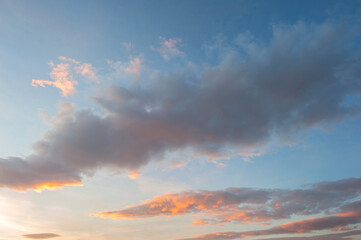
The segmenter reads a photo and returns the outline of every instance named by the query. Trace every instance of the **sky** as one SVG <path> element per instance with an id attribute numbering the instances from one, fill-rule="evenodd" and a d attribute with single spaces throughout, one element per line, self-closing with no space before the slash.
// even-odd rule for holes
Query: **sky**
<path id="1" fill-rule="evenodd" d="M 0 206 L 0 240 L 45 239 L 68 240 L 297 240 L 361 240 L 361 28 L 361 1 L 282 1 L 221 0 L 95 1 L 52 1 L 0 0 Z"/>

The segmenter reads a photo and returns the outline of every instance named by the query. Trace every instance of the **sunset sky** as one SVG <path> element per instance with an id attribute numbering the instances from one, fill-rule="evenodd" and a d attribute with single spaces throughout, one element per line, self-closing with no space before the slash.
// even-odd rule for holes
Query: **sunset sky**
<path id="1" fill-rule="evenodd" d="M 361 240 L 361 1 L 285 0 L 266 1 L 162 0 L 110 1 L 77 0 L 54 1 L 32 0 L 0 0 L 0 240 L 46 239 L 69 240 Z"/>

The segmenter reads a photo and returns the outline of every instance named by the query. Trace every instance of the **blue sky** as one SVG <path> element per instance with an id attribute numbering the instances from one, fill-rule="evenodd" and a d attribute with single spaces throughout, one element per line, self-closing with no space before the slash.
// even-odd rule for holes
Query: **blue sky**
<path id="1" fill-rule="evenodd" d="M 361 218 L 360 205 L 361 134 L 360 103 L 361 81 L 360 18 L 361 4 L 357 1 L 190 1 L 0 1 L 0 132 L 0 240 L 57 238 L 66 240 L 155 239 L 283 239 L 313 240 L 316 236 L 325 240 L 359 239 Z"/>

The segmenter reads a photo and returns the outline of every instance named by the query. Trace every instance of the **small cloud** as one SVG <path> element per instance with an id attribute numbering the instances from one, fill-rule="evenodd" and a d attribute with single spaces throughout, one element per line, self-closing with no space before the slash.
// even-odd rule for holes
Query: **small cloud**
<path id="1" fill-rule="evenodd" d="M 204 219 L 193 219 L 193 223 L 192 226 L 194 227 L 208 225 L 207 221 Z"/>
<path id="2" fill-rule="evenodd" d="M 133 48 L 133 44 L 130 42 L 123 42 L 121 43 L 126 50 L 129 51 Z"/>
<path id="3" fill-rule="evenodd" d="M 44 87 L 47 85 L 55 87 L 61 90 L 61 95 L 64 97 L 74 96 L 76 92 L 75 86 L 79 83 L 74 79 L 70 69 L 70 64 L 64 63 L 60 63 L 55 66 L 54 65 L 51 73 L 50 74 L 50 78 L 54 81 L 46 80 L 32 79 L 32 86 L 36 87 L 39 86 Z"/>
<path id="4" fill-rule="evenodd" d="M 135 180 L 133 179 L 137 179 L 140 175 L 139 171 L 130 171 L 128 175 L 129 178 Z"/>
<path id="5" fill-rule="evenodd" d="M 152 45 L 151 49 L 160 53 L 165 60 L 168 61 L 173 58 L 178 57 L 184 57 L 185 55 L 185 53 L 180 50 L 179 51 L 178 45 L 181 44 L 182 40 L 179 38 L 171 38 L 167 39 L 163 37 L 160 37 L 160 48 L 154 48 Z"/>
<path id="6" fill-rule="evenodd" d="M 141 71 L 141 64 L 143 60 L 139 57 L 133 57 L 135 58 L 131 58 L 128 66 L 124 68 L 124 71 L 137 75 L 139 75 Z"/>
<path id="7" fill-rule="evenodd" d="M 95 70 L 95 69 L 91 64 L 85 63 L 74 67 L 75 70 L 77 74 L 79 74 L 84 77 L 94 82 L 99 83 L 98 78 L 96 75 Z"/>
<path id="8" fill-rule="evenodd" d="M 36 234 L 28 234 L 20 235 L 24 238 L 31 239 L 47 239 L 56 237 L 60 237 L 60 235 L 52 233 L 40 233 Z"/>
<path id="9" fill-rule="evenodd" d="M 114 78 L 128 79 L 136 80 L 140 80 L 141 73 L 145 70 L 142 64 L 143 62 L 143 56 L 131 57 L 130 55 L 129 59 L 130 60 L 126 62 L 120 61 L 114 61 L 108 60 L 107 62 L 112 71 L 111 75 L 113 79 Z"/>
<path id="10" fill-rule="evenodd" d="M 241 156 L 242 156 L 242 160 L 246 162 L 249 162 L 253 159 L 251 158 L 258 157 L 259 157 L 263 155 L 265 153 L 262 151 L 256 151 L 254 152 L 242 152 L 238 154 Z"/>
<path id="11" fill-rule="evenodd" d="M 90 64 L 86 63 L 82 63 L 74 59 L 61 56 L 57 58 L 62 62 L 55 65 L 53 61 L 50 61 L 49 64 L 52 68 L 50 75 L 51 80 L 32 79 L 32 86 L 37 87 L 37 86 L 46 87 L 46 85 L 55 87 L 61 90 L 61 95 L 64 97 L 74 96 L 76 92 L 76 85 L 78 85 L 78 81 L 73 78 L 74 72 L 79 75 L 93 82 L 98 82 L 98 78 L 96 74 L 96 69 Z"/>

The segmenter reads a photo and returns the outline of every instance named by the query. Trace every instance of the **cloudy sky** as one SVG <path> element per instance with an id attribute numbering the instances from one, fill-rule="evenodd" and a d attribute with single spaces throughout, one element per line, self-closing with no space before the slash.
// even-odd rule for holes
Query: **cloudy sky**
<path id="1" fill-rule="evenodd" d="M 361 1 L 280 1 L 217 1 L 211 0 L 159 1 L 56 1 L 0 0 L 0 213 L 0 240 L 45 239 L 68 240 L 287 240 L 361 240 Z"/>

